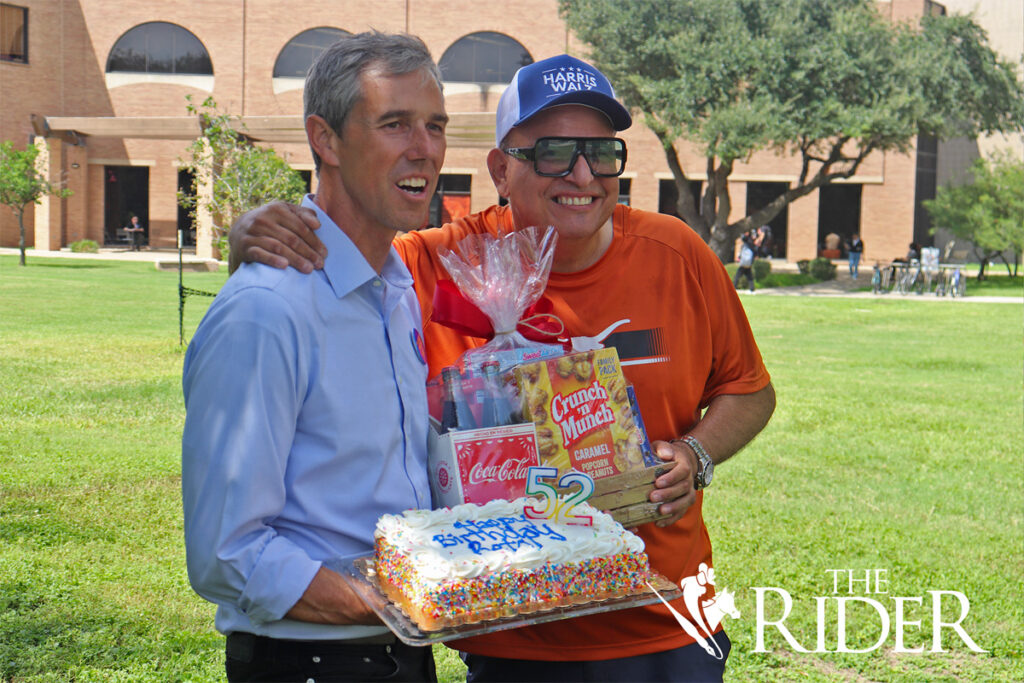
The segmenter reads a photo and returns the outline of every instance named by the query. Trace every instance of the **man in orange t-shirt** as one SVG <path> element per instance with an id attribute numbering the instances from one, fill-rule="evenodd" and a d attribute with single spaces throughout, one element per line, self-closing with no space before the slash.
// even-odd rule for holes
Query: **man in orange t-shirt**
<path id="1" fill-rule="evenodd" d="M 424 336 L 431 376 L 485 340 L 468 338 L 430 320 L 435 282 L 448 276 L 436 256 L 439 246 L 454 247 L 462 237 L 475 233 L 501 234 L 519 227 L 553 225 L 559 233 L 547 294 L 570 335 L 617 348 L 626 378 L 635 386 L 644 422 L 657 455 L 677 465 L 658 480 L 651 498 L 669 518 L 638 528 L 653 568 L 677 583 L 696 578 L 713 595 L 711 546 L 701 513 L 703 493 L 714 467 L 738 451 L 764 427 L 775 407 L 774 392 L 741 305 L 723 266 L 699 237 L 678 219 L 617 204 L 619 175 L 624 171 L 625 145 L 612 136 L 632 123 L 603 75 L 587 63 L 562 55 L 521 68 L 498 104 L 496 146 L 488 155 L 488 167 L 498 192 L 510 202 L 455 221 L 442 228 L 408 233 L 394 243 L 414 277 L 424 317 Z M 510 630 L 450 643 L 466 654 L 470 680 L 712 680 L 721 679 L 730 642 L 719 626 L 712 639 L 682 627 L 663 605 L 654 605 Z M 307 272 L 320 262 L 322 248 L 312 231 L 316 220 L 294 206 L 276 203 L 245 215 L 232 231 L 232 255 L 285 267 L 286 261 Z M 571 73 L 572 89 L 556 74 Z M 681 599 L 675 609 L 686 615 Z"/>

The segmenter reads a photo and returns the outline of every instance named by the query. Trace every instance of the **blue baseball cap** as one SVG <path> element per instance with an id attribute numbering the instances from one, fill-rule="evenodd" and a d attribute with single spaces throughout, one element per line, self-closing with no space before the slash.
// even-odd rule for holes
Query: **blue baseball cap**
<path id="1" fill-rule="evenodd" d="M 616 131 L 626 130 L 633 122 L 627 109 L 616 100 L 614 90 L 606 77 L 596 68 L 581 60 L 564 54 L 539 61 L 519 69 L 499 100 L 496 116 L 496 145 L 500 146 L 501 142 L 512 128 L 520 125 L 541 111 L 551 107 L 569 104 L 578 104 L 590 107 L 606 115 Z"/>

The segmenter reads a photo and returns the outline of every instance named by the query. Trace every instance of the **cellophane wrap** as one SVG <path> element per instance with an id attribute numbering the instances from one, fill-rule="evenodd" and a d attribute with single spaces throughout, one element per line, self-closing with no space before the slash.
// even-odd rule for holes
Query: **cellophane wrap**
<path id="1" fill-rule="evenodd" d="M 487 234 L 473 234 L 459 241 L 455 251 L 442 247 L 437 254 L 463 296 L 477 306 L 492 322 L 495 332 L 494 338 L 481 347 L 467 352 L 462 359 L 464 366 L 477 370 L 487 360 L 499 360 L 503 372 L 512 365 L 518 351 L 533 349 L 560 354 L 561 346 L 528 340 L 515 330 L 525 311 L 539 299 L 545 290 L 552 263 L 557 236 L 556 230 L 550 226 L 544 229 L 531 226 L 499 236 Z"/>

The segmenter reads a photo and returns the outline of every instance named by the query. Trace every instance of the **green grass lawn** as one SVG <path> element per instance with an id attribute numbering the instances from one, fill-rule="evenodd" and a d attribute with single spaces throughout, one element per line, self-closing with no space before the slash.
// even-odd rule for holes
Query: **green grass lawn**
<path id="1" fill-rule="evenodd" d="M 1024 679 L 1024 492 L 1021 306 L 950 301 L 923 305 L 914 300 L 757 297 L 743 300 L 778 392 L 778 411 L 764 434 L 719 470 L 704 500 L 719 586 L 734 591 L 742 617 L 725 623 L 734 642 L 728 680 L 1016 681 Z M 213 630 L 213 607 L 191 592 L 185 575 L 179 484 L 179 442 L 183 416 L 180 379 L 183 350 L 178 346 L 177 274 L 156 272 L 150 264 L 34 258 L 22 269 L 14 257 L 0 256 L 0 657 L 0 681 L 221 681 L 224 639 Z M 886 569 L 888 594 L 873 595 L 894 620 L 893 596 L 925 598 L 907 607 L 906 647 L 931 646 L 931 590 L 960 590 L 971 603 L 962 627 L 988 654 L 974 654 L 947 628 L 942 653 L 896 654 L 892 632 L 880 648 L 865 654 L 796 653 L 774 629 L 767 629 L 767 653 L 755 653 L 755 587 L 779 587 L 792 595 L 793 608 L 785 624 L 802 646 L 815 647 L 815 597 L 833 597 L 830 569 Z M 878 638 L 878 617 L 862 604 L 849 608 L 848 646 L 868 649 Z M 436 648 L 443 681 L 462 678 L 461 663 L 443 647 Z M 193 331 L 210 300 L 193 296 L 186 305 L 186 335 Z M 185 274 L 188 287 L 217 290 L 225 274 Z M 824 625 L 827 649 L 836 649 L 835 599 L 829 601 Z M 955 622 L 960 606 L 944 602 L 943 618 Z M 777 619 L 780 604 L 768 601 L 766 616 Z"/>
<path id="2" fill-rule="evenodd" d="M 967 296 L 1008 296 L 1019 297 L 1024 296 L 1024 277 L 1019 276 L 1015 277 L 990 271 L 984 280 L 980 281 L 975 277 L 969 277 L 966 284 Z"/>

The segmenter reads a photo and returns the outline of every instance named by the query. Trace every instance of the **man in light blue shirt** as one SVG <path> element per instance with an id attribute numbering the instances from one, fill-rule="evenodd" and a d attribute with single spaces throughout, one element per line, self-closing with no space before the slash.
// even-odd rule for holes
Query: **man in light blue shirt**
<path id="1" fill-rule="evenodd" d="M 397 230 L 423 225 L 444 157 L 446 117 L 437 69 L 421 40 L 407 36 L 368 33 L 347 37 L 327 50 L 310 69 L 305 92 L 306 129 L 320 180 L 317 192 L 302 203 L 321 220 L 321 236 L 331 251 L 324 268 L 311 274 L 247 264 L 228 280 L 198 328 L 185 359 L 183 384 L 187 414 L 183 437 L 182 484 L 189 579 L 197 593 L 217 604 L 216 627 L 227 636 L 228 680 L 421 680 L 435 678 L 429 648 L 410 648 L 397 641 L 327 562 L 371 552 L 375 522 L 382 514 L 431 505 L 426 466 L 426 367 L 420 348 L 421 315 L 410 274 L 390 244 Z"/>

